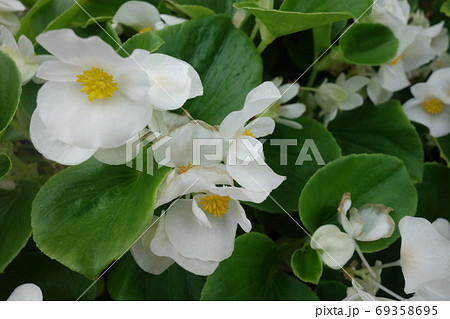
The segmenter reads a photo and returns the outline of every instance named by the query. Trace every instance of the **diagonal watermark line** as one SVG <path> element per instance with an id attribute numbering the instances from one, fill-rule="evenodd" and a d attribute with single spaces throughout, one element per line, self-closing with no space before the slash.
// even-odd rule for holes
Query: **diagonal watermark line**
<path id="1" fill-rule="evenodd" d="M 333 46 L 341 39 L 343 35 L 349 31 L 355 24 L 359 22 L 359 19 L 365 15 L 378 1 L 379 0 L 375 0 L 357 19 L 355 19 L 353 23 L 334 41 L 332 43 L 325 51 L 320 54 L 318 58 L 316 58 L 310 66 L 292 83 L 291 84 L 286 91 L 282 93 L 280 99 L 282 98 L 285 93 L 289 91 L 293 85 L 294 85 L 320 60 L 324 55 L 328 53 Z M 260 118 L 264 116 L 264 114 L 278 101 L 275 101 L 268 106 L 258 117 L 255 121 L 255 122 Z"/>
<path id="2" fill-rule="evenodd" d="M 175 103 L 178 107 L 182 109 L 185 113 L 189 114 L 177 100 L 168 92 L 167 92 L 165 88 L 161 86 L 159 82 L 158 82 L 152 77 L 150 73 L 146 71 L 140 63 L 127 51 L 126 51 L 120 43 L 116 41 L 112 35 L 108 33 L 108 31 L 89 13 L 82 5 L 81 6 L 77 0 L 73 0 L 88 17 L 109 37 L 110 37 L 113 42 L 118 45 L 118 47 L 126 53 L 128 57 L 132 59 L 135 64 L 145 72 L 150 79 L 158 85 L 158 87 L 162 89 Z M 200 125 L 195 119 L 191 119 L 198 125 Z"/>
<path id="3" fill-rule="evenodd" d="M 338 265 L 347 276 L 353 280 L 358 285 L 361 290 L 365 291 L 365 290 L 355 279 L 352 275 L 348 273 L 348 271 L 344 269 L 342 265 L 338 262 L 335 259 L 332 255 L 328 253 L 326 249 L 311 236 L 308 231 L 295 220 L 275 199 L 271 196 L 269 192 L 267 192 L 253 177 L 252 179 L 268 196 L 286 215 L 294 221 L 297 225 L 316 245 Z M 369 294 L 373 301 L 376 301 L 373 297 Z"/>
<path id="4" fill-rule="evenodd" d="M 180 195 L 179 197 L 174 200 L 167 210 L 163 211 L 159 217 L 152 223 L 151 224 L 130 246 L 104 271 L 100 274 L 98 278 L 74 301 L 79 301 L 101 278 L 123 257 L 131 248 L 131 247 L 139 241 L 146 233 L 149 229 L 157 223 L 159 219 L 167 213 L 171 208 L 177 200 L 184 196 L 185 195 Z M 183 193 L 183 194 L 187 192 L 199 179 L 198 177 Z"/>

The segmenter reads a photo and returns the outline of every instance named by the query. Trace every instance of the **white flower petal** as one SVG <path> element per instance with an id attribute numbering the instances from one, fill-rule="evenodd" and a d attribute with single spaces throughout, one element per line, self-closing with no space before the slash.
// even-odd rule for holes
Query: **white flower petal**
<path id="1" fill-rule="evenodd" d="M 387 238 L 391 236 L 395 229 L 395 223 L 391 216 L 387 215 L 393 210 L 392 208 L 377 204 L 368 204 L 360 208 L 358 212 L 363 225 L 360 235 L 355 237 L 357 240 L 364 241 L 373 241 L 377 240 L 381 238 Z"/>
<path id="2" fill-rule="evenodd" d="M 361 76 L 354 76 L 347 79 L 344 84 L 343 87 L 344 88 L 350 92 L 355 92 L 361 89 L 369 83 L 369 79 L 367 77 Z"/>
<path id="3" fill-rule="evenodd" d="M 446 301 L 450 300 L 450 276 L 442 280 L 438 280 L 429 282 L 425 285 L 416 291 L 413 297 L 408 300 L 421 301 Z"/>
<path id="4" fill-rule="evenodd" d="M 165 227 L 165 216 L 162 216 L 159 221 L 159 224 L 154 238 L 150 244 L 150 248 L 153 253 L 158 256 L 168 257 L 175 260 L 180 266 L 189 271 L 195 274 L 205 276 L 212 274 L 217 267 L 220 262 L 214 261 L 204 261 L 196 259 L 190 258 L 185 257 L 178 253 L 177 251 L 171 243 L 167 235 Z"/>
<path id="5" fill-rule="evenodd" d="M 286 126 L 291 128 L 299 130 L 303 128 L 303 126 L 299 123 L 294 121 L 281 118 L 277 117 L 273 119 L 275 120 L 275 122 Z"/>
<path id="6" fill-rule="evenodd" d="M 152 30 L 156 30 L 156 23 L 160 22 L 161 20 L 159 12 L 157 8 L 151 4 L 143 1 L 130 1 L 123 4 L 118 10 L 111 21 L 116 24 L 119 23 L 130 27 L 137 31 L 150 27 Z"/>
<path id="7" fill-rule="evenodd" d="M 377 75 L 371 78 L 371 79 L 367 86 L 367 94 L 374 105 L 378 105 L 387 101 L 392 97 L 393 93 L 393 92 L 387 90 L 382 87 Z"/>
<path id="8" fill-rule="evenodd" d="M 401 236 L 401 259 L 402 271 L 405 278 L 405 293 L 412 293 L 424 286 L 429 282 L 446 278 L 450 276 L 450 241 L 440 235 L 430 222 L 425 219 L 406 216 L 399 223 L 399 228 Z"/>
<path id="9" fill-rule="evenodd" d="M 268 117 L 260 117 L 256 119 L 255 119 L 245 126 L 245 129 L 249 129 L 252 134 L 257 138 L 266 136 L 272 134 L 275 128 L 275 124 L 273 119 Z"/>
<path id="10" fill-rule="evenodd" d="M 355 109 L 356 108 L 360 106 L 364 103 L 364 100 L 360 94 L 356 93 L 351 93 L 346 101 L 339 103 L 338 107 L 342 110 L 346 111 Z"/>
<path id="11" fill-rule="evenodd" d="M 37 111 L 48 130 L 57 138 L 68 144 L 88 149 L 103 148 L 114 148 L 122 145 L 146 126 L 151 118 L 153 109 L 143 101 L 130 101 L 119 92 L 115 92 L 109 100 L 95 100 L 89 102 L 87 95 L 81 92 L 77 83 L 46 82 L 39 91 L 37 98 Z"/>
<path id="12" fill-rule="evenodd" d="M 279 100 L 280 104 L 283 104 L 291 100 L 298 95 L 300 89 L 300 85 L 297 83 L 288 83 L 279 87 L 279 90 L 281 94 L 281 98 Z"/>
<path id="13" fill-rule="evenodd" d="M 23 284 L 17 287 L 11 294 L 7 300 L 8 301 L 43 301 L 43 297 L 41 289 L 36 285 L 31 283 L 26 283 L 28 284 Z"/>
<path id="14" fill-rule="evenodd" d="M 188 20 L 181 18 L 170 15 L 165 14 L 161 14 L 161 17 L 167 25 L 173 25 L 180 24 Z"/>
<path id="15" fill-rule="evenodd" d="M 246 232 L 250 232 L 252 227 L 250 220 L 247 217 L 245 211 L 239 202 L 239 201 L 234 200 L 230 200 L 229 203 L 229 213 L 234 215 L 234 217 L 241 228 Z"/>
<path id="16" fill-rule="evenodd" d="M 385 64 L 381 66 L 378 72 L 378 77 L 381 85 L 384 89 L 389 91 L 394 92 L 398 91 L 407 87 L 411 84 L 410 83 L 406 76 L 402 60 L 399 60 L 397 64 L 393 65 L 389 64 Z"/>
<path id="17" fill-rule="evenodd" d="M 441 218 L 439 218 L 432 223 L 432 224 L 435 229 L 439 232 L 439 234 L 445 238 L 450 241 L 450 224 L 448 220 Z"/>
<path id="18" fill-rule="evenodd" d="M 30 124 L 30 136 L 33 144 L 37 151 L 47 158 L 64 165 L 77 165 L 89 159 L 96 151 L 96 149 L 84 149 L 69 145 L 59 140 L 53 135 L 50 132 L 46 127 L 39 116 L 38 112 L 35 111 L 32 116 Z"/>
<path id="19" fill-rule="evenodd" d="M 278 116 L 281 116 L 290 119 L 294 119 L 299 117 L 304 113 L 306 109 L 306 105 L 301 103 L 295 103 L 293 104 L 289 104 L 281 106 L 278 112 Z"/>
<path id="20" fill-rule="evenodd" d="M 84 70 L 83 68 L 75 65 L 66 63 L 59 61 L 47 61 L 40 65 L 37 71 L 36 76 L 44 80 L 50 81 L 63 82 L 73 82 L 77 80 L 76 75 L 83 74 Z M 81 91 L 81 84 L 80 89 Z"/>
<path id="21" fill-rule="evenodd" d="M 253 117 L 261 113 L 281 97 L 281 95 L 277 87 L 271 82 L 265 82 L 260 85 L 248 93 L 243 109 L 239 111 L 232 112 L 221 122 L 219 131 L 222 138 L 226 140 L 234 138 L 243 133 L 242 130 L 247 122 Z"/>

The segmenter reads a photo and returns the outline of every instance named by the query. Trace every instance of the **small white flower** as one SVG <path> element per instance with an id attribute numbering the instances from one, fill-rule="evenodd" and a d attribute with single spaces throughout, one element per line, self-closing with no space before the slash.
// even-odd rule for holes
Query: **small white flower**
<path id="1" fill-rule="evenodd" d="M 85 161 L 100 149 L 113 149 L 121 146 L 140 131 L 151 121 L 152 109 L 148 104 L 147 99 L 149 88 L 147 75 L 136 62 L 145 61 L 149 53 L 143 50 L 135 50 L 130 58 L 122 58 L 107 44 L 98 37 L 80 38 L 71 30 L 63 29 L 47 32 L 38 36 L 37 40 L 45 49 L 53 54 L 58 60 L 44 62 L 37 71 L 37 77 L 47 81 L 38 92 L 37 107 L 31 119 L 30 132 L 33 143 L 38 151 L 48 158 L 66 165 L 74 165 Z"/>
<path id="2" fill-rule="evenodd" d="M 319 251 L 324 264 L 333 269 L 340 269 L 348 262 L 353 255 L 355 250 L 354 241 L 349 235 L 343 232 L 335 225 L 323 225 L 316 230 L 312 236 L 310 246 L 314 249 Z"/>
<path id="3" fill-rule="evenodd" d="M 283 78 L 281 77 L 275 77 L 272 81 L 279 89 L 281 94 L 281 98 L 276 102 L 273 105 L 269 110 L 263 113 L 263 115 L 272 117 L 276 122 L 287 126 L 296 129 L 302 129 L 302 125 L 297 122 L 290 120 L 298 118 L 305 112 L 306 108 L 305 104 L 299 103 L 294 103 L 286 104 L 298 95 L 301 86 L 297 83 L 287 83 L 282 86 Z"/>
<path id="4" fill-rule="evenodd" d="M 450 79 L 449 68 L 436 71 L 432 74 L 426 83 L 419 83 L 411 87 L 411 91 L 413 98 L 407 101 L 403 106 L 404 111 L 410 120 L 424 125 L 428 127 L 432 136 L 435 137 L 439 137 L 447 135 L 450 131 Z"/>
<path id="5" fill-rule="evenodd" d="M 372 11 L 367 20 L 368 21 L 384 24 L 388 26 L 393 29 L 399 26 L 407 24 L 409 19 L 410 11 L 410 6 L 408 0 L 378 0 L 373 4 Z"/>
<path id="6" fill-rule="evenodd" d="M 22 85 L 24 85 L 30 81 L 35 75 L 39 65 L 46 60 L 50 60 L 51 56 L 43 55 L 39 56 L 35 55 L 33 44 L 25 35 L 21 35 L 17 43 L 12 33 L 4 26 L 0 24 L 0 50 L 9 55 L 15 62 L 21 74 Z"/>
<path id="7" fill-rule="evenodd" d="M 366 204 L 359 209 L 351 208 L 351 193 L 345 193 L 342 198 L 338 210 L 338 220 L 348 234 L 357 240 L 362 241 L 374 241 L 383 238 L 389 238 L 395 230 L 395 222 L 389 214 L 393 209 L 384 205 L 376 204 Z M 349 216 L 350 218 L 347 217 L 347 213 L 350 209 Z"/>
<path id="8" fill-rule="evenodd" d="M 192 167 L 187 171 L 169 180 L 162 190 L 157 205 L 161 205 L 186 193 L 191 193 L 195 194 L 192 199 L 179 199 L 174 202 L 165 213 L 163 212 L 158 222 L 157 229 L 145 236 L 132 247 L 132 254 L 137 262 L 145 271 L 155 274 L 160 274 L 174 261 L 187 270 L 198 275 L 207 276 L 214 272 L 221 261 L 229 257 L 233 253 L 236 230 L 238 223 L 245 232 L 251 231 L 251 224 L 238 200 L 254 200 L 254 194 L 241 188 L 232 187 L 232 178 L 224 171 L 217 168 Z M 228 186 L 218 187 L 217 184 Z"/>
<path id="9" fill-rule="evenodd" d="M 327 83 L 326 81 L 318 88 L 318 92 L 314 95 L 317 102 L 322 109 L 319 115 L 325 115 L 324 120 L 324 124 L 326 125 L 336 117 L 338 110 L 352 110 L 362 105 L 364 101 L 361 95 L 357 92 L 369 83 L 369 79 L 363 76 L 354 76 L 347 79 L 346 78 L 345 74 L 341 73 L 337 78 L 335 83 Z"/>
<path id="10" fill-rule="evenodd" d="M 36 285 L 31 283 L 26 283 L 28 284 L 23 284 L 17 287 L 11 294 L 7 300 L 8 301 L 43 301 L 43 297 L 41 289 Z"/>
<path id="11" fill-rule="evenodd" d="M 286 178 L 277 174 L 264 162 L 263 145 L 257 138 L 271 134 L 274 130 L 275 126 L 274 119 L 267 117 L 252 118 L 261 113 L 275 102 L 280 99 L 281 95 L 277 87 L 271 82 L 265 82 L 248 93 L 242 110 L 232 112 L 224 119 L 220 125 L 219 130 L 220 135 L 227 145 L 225 155 L 225 159 L 226 169 L 234 179 L 242 186 L 254 191 L 264 191 L 269 193 L 280 185 Z"/>
<path id="12" fill-rule="evenodd" d="M 366 89 L 367 90 L 367 94 L 370 99 L 374 104 L 374 105 L 378 105 L 387 101 L 390 100 L 393 95 L 393 91 L 389 91 L 382 87 L 381 83 L 379 79 L 378 74 L 375 75 L 371 77 Z"/>
<path id="13" fill-rule="evenodd" d="M 161 15 L 156 7 L 147 2 L 141 1 L 130 1 L 123 4 L 117 11 L 112 20 L 112 24 L 114 28 L 119 28 L 120 25 L 124 25 L 129 27 L 140 33 L 147 32 L 145 31 L 159 30 L 168 25 L 173 25 L 181 23 L 187 20 L 163 14 Z"/>
<path id="14" fill-rule="evenodd" d="M 401 264 L 402 270 L 405 280 L 405 293 L 419 292 L 421 288 L 437 288 L 441 285 L 435 281 L 447 281 L 450 276 L 450 232 L 448 229 L 449 225 L 440 225 L 441 221 L 433 226 L 427 219 L 405 216 L 399 223 L 399 228 L 401 236 Z M 447 227 L 446 231 L 441 228 Z M 425 293 L 424 289 L 421 293 Z"/>
<path id="15" fill-rule="evenodd" d="M 26 10 L 25 6 L 18 0 L 0 0 L 0 25 L 3 25 L 14 34 L 20 29 L 20 22 L 17 13 Z"/>

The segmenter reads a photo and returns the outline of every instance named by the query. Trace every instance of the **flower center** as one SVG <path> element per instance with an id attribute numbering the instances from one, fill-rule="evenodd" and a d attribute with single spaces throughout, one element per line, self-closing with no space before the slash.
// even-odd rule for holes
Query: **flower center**
<path id="1" fill-rule="evenodd" d="M 222 217 L 227 211 L 229 207 L 229 202 L 230 198 L 229 196 L 209 195 L 205 195 L 207 196 L 201 198 L 199 202 L 200 206 L 201 204 L 203 209 L 204 210 L 211 214 L 215 217 L 217 216 Z"/>
<path id="2" fill-rule="evenodd" d="M 186 172 L 192 168 L 193 166 L 189 161 L 187 165 L 182 165 L 177 171 L 178 174 L 182 174 Z"/>
<path id="3" fill-rule="evenodd" d="M 104 99 L 108 100 L 118 88 L 117 86 L 118 84 L 113 81 L 113 77 L 101 69 L 93 67 L 92 69 L 84 72 L 83 75 L 77 75 L 77 82 L 81 83 L 82 88 L 80 92 L 84 92 L 88 95 L 90 103 L 95 99 Z"/>
<path id="4" fill-rule="evenodd" d="M 242 135 L 245 136 L 249 136 L 255 138 L 254 134 L 251 132 L 251 129 L 245 129 Z"/>
<path id="5" fill-rule="evenodd" d="M 423 106 L 425 110 L 426 111 L 432 114 L 438 114 L 442 112 L 443 108 L 443 102 L 436 98 L 431 98 L 423 102 Z"/>
<path id="6" fill-rule="evenodd" d="M 397 65 L 400 60 L 402 59 L 402 55 L 399 55 L 397 58 L 390 62 L 391 65 Z"/>
<path id="7" fill-rule="evenodd" d="M 146 27 L 142 29 L 137 33 L 141 34 L 148 31 L 152 31 L 152 28 L 150 27 Z"/>

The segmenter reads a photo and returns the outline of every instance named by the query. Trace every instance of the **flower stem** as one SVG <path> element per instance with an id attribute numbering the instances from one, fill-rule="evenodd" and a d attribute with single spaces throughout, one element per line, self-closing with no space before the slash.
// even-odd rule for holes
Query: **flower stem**
<path id="1" fill-rule="evenodd" d="M 376 265 L 371 268 L 375 269 L 383 269 L 397 266 L 401 266 L 401 260 L 396 260 L 398 261 L 383 264 L 381 265 Z"/>
<path id="2" fill-rule="evenodd" d="M 301 86 L 301 90 L 306 91 L 317 92 L 320 90 L 317 88 L 315 88 L 307 86 Z"/>
<path id="3" fill-rule="evenodd" d="M 384 291 L 393 297 L 399 300 L 400 301 L 405 301 L 406 299 L 402 297 L 388 288 L 382 285 L 375 281 L 373 281 L 373 285 L 374 284 L 380 289 Z"/>
<path id="4" fill-rule="evenodd" d="M 377 274 L 375 272 L 369 264 L 365 258 L 359 247 L 356 242 L 357 241 L 354 241 L 355 247 L 355 249 L 361 259 L 362 262 L 365 266 L 369 272 L 372 277 L 376 279 L 377 278 L 378 278 Z"/>

